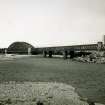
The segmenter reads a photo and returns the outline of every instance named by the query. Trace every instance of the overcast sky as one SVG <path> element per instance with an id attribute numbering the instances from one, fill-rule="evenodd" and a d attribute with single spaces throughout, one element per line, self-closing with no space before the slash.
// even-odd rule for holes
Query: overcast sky
<path id="1" fill-rule="evenodd" d="M 47 46 L 69 45 L 80 44 L 96 43 L 97 41 L 101 41 L 103 40 L 103 36 L 105 33 L 105 0 L 0 0 L 0 47 L 8 47 L 9 45 L 15 41 L 24 41 L 28 42 L 36 47 Z"/>

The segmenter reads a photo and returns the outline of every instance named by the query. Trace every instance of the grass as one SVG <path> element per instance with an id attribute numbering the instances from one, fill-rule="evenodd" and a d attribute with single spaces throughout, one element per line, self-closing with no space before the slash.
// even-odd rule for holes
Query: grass
<path id="1" fill-rule="evenodd" d="M 83 97 L 87 97 L 92 100 L 96 102 L 105 103 L 105 65 L 103 64 L 91 64 L 76 62 L 69 60 L 64 60 L 60 58 L 50 58 L 32 57 L 26 57 L 28 58 L 23 58 L 15 60 L 7 61 L 0 61 L 0 80 L 1 82 L 6 81 L 26 81 L 45 82 L 57 82 L 69 84 L 75 87 L 77 92 Z"/>

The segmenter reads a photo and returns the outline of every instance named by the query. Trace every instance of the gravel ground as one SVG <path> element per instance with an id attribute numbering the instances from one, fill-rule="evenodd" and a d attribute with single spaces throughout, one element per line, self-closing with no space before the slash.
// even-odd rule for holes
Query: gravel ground
<path id="1" fill-rule="evenodd" d="M 80 98 L 77 93 L 76 93 L 74 88 L 72 86 L 60 83 L 59 84 L 57 83 L 37 82 L 39 83 L 33 82 L 22 82 L 24 83 L 8 82 L 10 83 L 4 82 L 6 83 L 1 83 L 0 86 L 0 105 L 87 105 L 89 104 L 85 101 L 80 100 Z M 94 104 L 97 105 L 102 105 L 100 104 Z"/>

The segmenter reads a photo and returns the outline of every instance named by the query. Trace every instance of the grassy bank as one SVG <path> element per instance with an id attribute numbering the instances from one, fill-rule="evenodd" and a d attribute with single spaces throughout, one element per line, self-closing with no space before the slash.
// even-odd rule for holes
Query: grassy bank
<path id="1" fill-rule="evenodd" d="M 105 65 L 103 64 L 87 64 L 78 62 L 74 62 L 70 60 L 64 60 L 60 58 L 50 58 L 32 57 L 26 57 L 28 58 L 15 59 L 8 61 L 0 61 L 0 78 L 1 82 L 8 81 L 26 81 L 45 82 L 57 82 L 62 83 L 69 84 L 76 88 L 76 90 L 79 94 L 80 96 L 89 98 L 90 99 L 96 102 L 98 102 L 105 103 Z"/>

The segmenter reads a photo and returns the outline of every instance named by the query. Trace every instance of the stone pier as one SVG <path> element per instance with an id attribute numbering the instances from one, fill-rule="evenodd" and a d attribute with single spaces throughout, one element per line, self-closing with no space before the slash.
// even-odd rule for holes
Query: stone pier
<path id="1" fill-rule="evenodd" d="M 70 58 L 70 59 L 74 58 L 75 54 L 74 56 L 74 51 L 73 50 L 69 52 Z"/>
<path id="2" fill-rule="evenodd" d="M 68 53 L 69 52 L 65 51 L 63 53 L 63 58 L 66 59 L 67 59 Z"/>
<path id="3" fill-rule="evenodd" d="M 29 46 L 28 51 L 28 55 L 31 55 L 31 48 Z"/>
<path id="4" fill-rule="evenodd" d="M 7 54 L 7 49 L 5 49 L 5 54 Z"/>
<path id="5" fill-rule="evenodd" d="M 103 44 L 102 42 L 97 42 L 97 50 L 100 51 L 102 50 Z"/>
<path id="6" fill-rule="evenodd" d="M 47 51 L 43 51 L 43 57 L 47 57 Z"/>
<path id="7" fill-rule="evenodd" d="M 49 54 L 49 58 L 53 58 L 52 57 L 53 52 L 51 51 L 49 51 L 48 54 Z"/>

